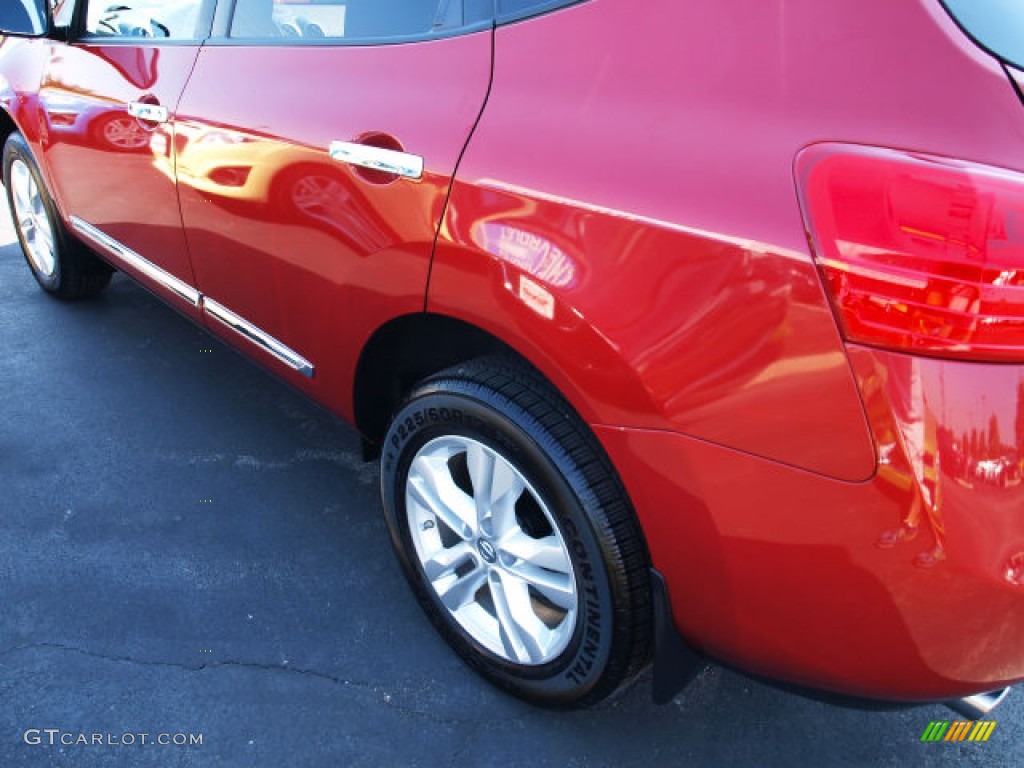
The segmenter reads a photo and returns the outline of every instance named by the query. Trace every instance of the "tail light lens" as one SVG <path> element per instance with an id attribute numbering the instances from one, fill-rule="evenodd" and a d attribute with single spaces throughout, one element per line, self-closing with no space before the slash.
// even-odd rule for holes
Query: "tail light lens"
<path id="1" fill-rule="evenodd" d="M 846 339 L 874 346 L 951 358 L 998 361 L 1024 361 L 1024 174 L 955 160 L 884 149 L 822 143 L 804 150 L 797 158 L 796 171 L 802 206 L 818 262 Z"/>

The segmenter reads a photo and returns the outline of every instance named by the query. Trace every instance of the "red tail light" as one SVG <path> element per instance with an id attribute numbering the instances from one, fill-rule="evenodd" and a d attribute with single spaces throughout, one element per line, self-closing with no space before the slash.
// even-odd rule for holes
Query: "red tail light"
<path id="1" fill-rule="evenodd" d="M 847 340 L 935 356 L 998 361 L 1024 361 L 1024 174 L 960 161 L 891 150 L 824 143 L 804 150 L 797 158 L 796 171 L 803 210 L 819 265 Z"/>

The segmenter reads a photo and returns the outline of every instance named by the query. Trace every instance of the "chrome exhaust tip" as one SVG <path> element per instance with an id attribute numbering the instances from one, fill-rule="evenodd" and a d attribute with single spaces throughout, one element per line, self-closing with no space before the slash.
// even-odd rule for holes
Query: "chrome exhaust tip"
<path id="1" fill-rule="evenodd" d="M 970 696 L 946 702 L 947 706 L 961 715 L 971 720 L 979 720 L 990 714 L 1006 697 L 1010 691 L 1010 687 L 1002 689 Z"/>

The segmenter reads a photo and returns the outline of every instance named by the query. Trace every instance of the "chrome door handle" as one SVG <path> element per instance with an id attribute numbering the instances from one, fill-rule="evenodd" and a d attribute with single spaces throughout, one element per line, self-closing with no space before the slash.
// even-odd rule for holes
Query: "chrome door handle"
<path id="1" fill-rule="evenodd" d="M 404 152 L 351 142 L 336 141 L 331 143 L 329 152 L 332 159 L 352 165 L 418 180 L 422 175 L 424 162 L 422 157 Z"/>
<path id="2" fill-rule="evenodd" d="M 142 102 L 129 102 L 127 108 L 129 114 L 141 120 L 156 123 L 164 123 L 168 122 L 170 116 L 169 111 L 166 107 L 154 104 Z"/>

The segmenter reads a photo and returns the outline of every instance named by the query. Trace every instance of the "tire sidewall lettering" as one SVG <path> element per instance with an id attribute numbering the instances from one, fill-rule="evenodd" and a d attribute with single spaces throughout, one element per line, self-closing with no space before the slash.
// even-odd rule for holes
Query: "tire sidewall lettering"
<path id="1" fill-rule="evenodd" d="M 469 429 L 484 430 L 484 421 L 457 408 L 447 407 L 422 407 L 407 415 L 404 411 L 398 416 L 390 431 L 385 452 L 382 458 L 385 470 L 393 469 L 392 462 L 396 461 L 408 442 L 425 427 L 437 425 L 459 425 Z"/>
<path id="2" fill-rule="evenodd" d="M 401 559 L 417 590 L 431 601 L 445 626 L 442 631 L 460 645 L 470 648 L 474 654 L 488 658 L 489 665 L 502 672 L 497 674 L 479 661 L 473 664 L 492 677 L 506 677 L 512 684 L 529 686 L 553 695 L 591 688 L 602 675 L 610 654 L 613 631 L 612 593 L 602 563 L 599 545 L 582 508 L 583 502 L 557 460 L 552 460 L 510 415 L 498 413 L 516 427 L 523 438 L 518 440 L 505 434 L 493 421 L 483 418 L 474 411 L 487 406 L 478 406 L 471 399 L 467 405 L 418 401 L 441 397 L 447 401 L 463 399 L 448 393 L 433 396 L 429 394 L 408 403 L 396 415 L 385 441 L 382 457 L 382 476 L 398 479 L 402 488 L 393 486 L 385 490 L 385 498 L 392 498 L 389 520 L 393 539 L 398 538 L 400 549 L 412 550 L 405 513 L 404 483 L 415 451 L 432 439 L 445 434 L 456 434 L 480 440 L 501 453 L 519 469 L 546 500 L 557 499 L 561 502 L 550 505 L 573 564 L 577 593 L 577 617 L 573 636 L 562 655 L 548 664 L 534 668 L 512 664 L 482 648 L 447 617 L 429 586 L 423 583 L 418 563 L 403 554 Z"/>

